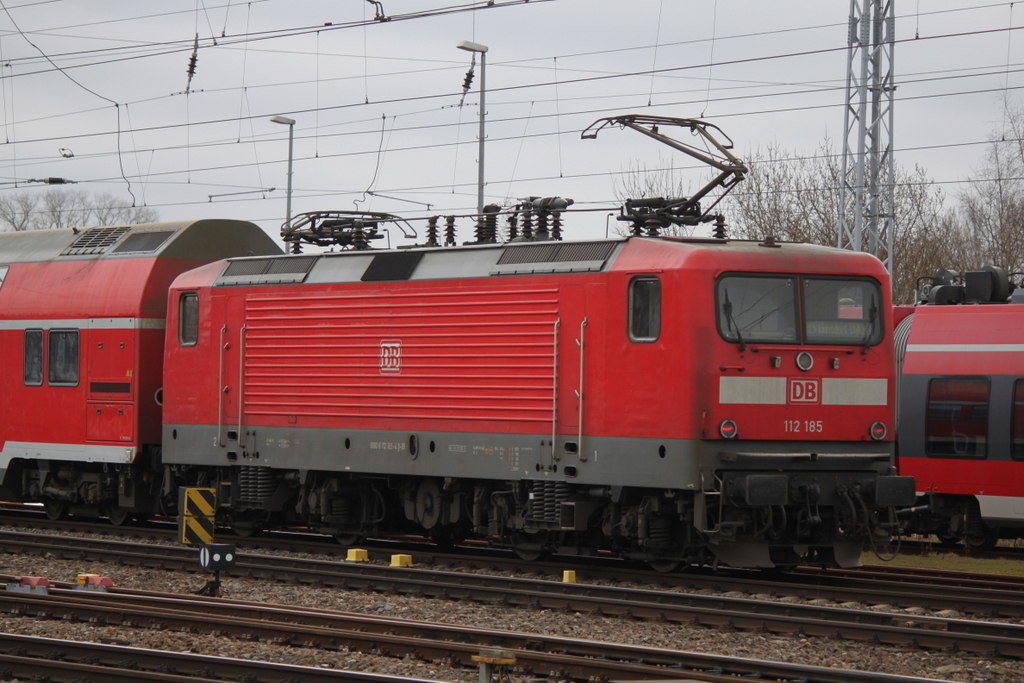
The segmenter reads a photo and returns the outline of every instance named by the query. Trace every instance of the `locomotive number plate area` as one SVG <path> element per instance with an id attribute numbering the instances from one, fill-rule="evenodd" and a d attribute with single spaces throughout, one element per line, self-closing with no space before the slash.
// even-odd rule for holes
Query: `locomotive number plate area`
<path id="1" fill-rule="evenodd" d="M 784 431 L 788 433 L 820 433 L 824 432 L 824 421 L 820 420 L 784 420 Z"/>

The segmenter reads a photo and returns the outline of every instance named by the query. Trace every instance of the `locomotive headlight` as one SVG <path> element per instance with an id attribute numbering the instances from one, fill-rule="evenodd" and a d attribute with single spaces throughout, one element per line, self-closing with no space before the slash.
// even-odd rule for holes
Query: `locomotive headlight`
<path id="1" fill-rule="evenodd" d="M 887 426 L 882 422 L 878 421 L 873 423 L 870 428 L 870 435 L 875 440 L 881 440 L 885 438 L 887 434 Z"/>
<path id="2" fill-rule="evenodd" d="M 731 439 L 736 437 L 738 433 L 738 428 L 736 423 L 730 419 L 726 419 L 721 422 L 719 429 L 721 436 L 726 439 Z"/>

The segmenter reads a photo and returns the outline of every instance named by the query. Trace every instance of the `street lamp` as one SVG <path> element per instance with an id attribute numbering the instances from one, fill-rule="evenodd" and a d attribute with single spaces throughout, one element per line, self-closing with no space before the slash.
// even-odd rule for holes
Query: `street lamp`
<path id="1" fill-rule="evenodd" d="M 286 224 L 290 222 L 291 214 L 292 185 L 293 141 L 293 136 L 295 120 L 284 116 L 272 116 L 269 121 L 276 123 L 289 126 L 288 164 L 287 171 L 286 212 Z"/>
<path id="2" fill-rule="evenodd" d="M 485 56 L 488 50 L 487 46 L 469 41 L 461 41 L 456 48 L 480 54 L 481 69 L 480 88 L 480 101 L 478 159 L 478 199 L 477 208 L 478 214 L 483 214 L 484 204 L 484 151 L 485 129 L 485 101 L 486 81 Z"/>

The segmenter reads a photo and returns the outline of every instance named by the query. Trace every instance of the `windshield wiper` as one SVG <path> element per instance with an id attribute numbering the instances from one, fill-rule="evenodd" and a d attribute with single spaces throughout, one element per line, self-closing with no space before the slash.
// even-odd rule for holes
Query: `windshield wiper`
<path id="1" fill-rule="evenodd" d="M 746 349 L 746 345 L 741 334 L 740 329 L 733 316 L 733 306 L 729 298 L 727 288 L 724 291 L 724 298 L 723 311 L 725 314 L 730 327 L 735 329 L 737 339 L 739 343 L 739 350 L 743 353 Z"/>
<path id="2" fill-rule="evenodd" d="M 870 349 L 872 345 L 872 339 L 875 333 L 879 311 L 878 310 L 876 299 L 874 294 L 871 295 L 871 306 L 869 309 L 870 326 L 865 337 L 864 346 L 862 353 L 866 354 Z"/>

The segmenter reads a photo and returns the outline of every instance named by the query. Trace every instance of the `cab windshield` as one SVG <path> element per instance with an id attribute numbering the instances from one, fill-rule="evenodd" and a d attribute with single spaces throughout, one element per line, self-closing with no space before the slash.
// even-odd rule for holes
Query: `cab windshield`
<path id="1" fill-rule="evenodd" d="M 779 275 L 744 275 L 724 275 L 718 282 L 716 294 L 718 329 L 725 340 L 742 344 L 763 343 L 872 346 L 880 342 L 883 334 L 880 317 L 881 295 L 878 283 L 869 279 L 846 279 L 815 276 Z"/>

